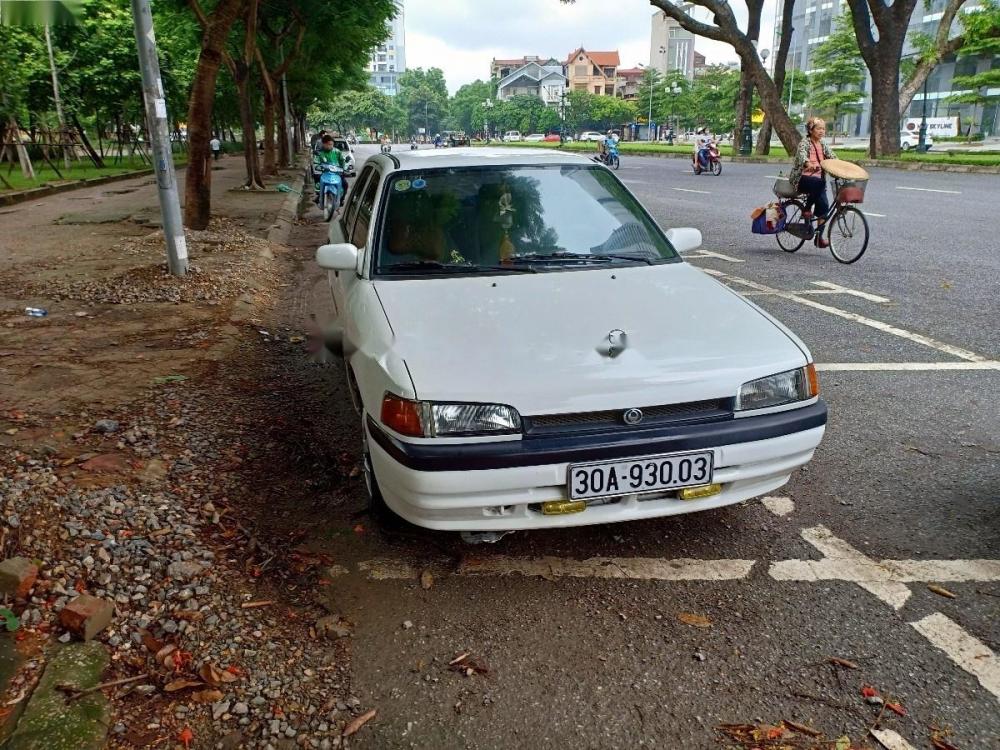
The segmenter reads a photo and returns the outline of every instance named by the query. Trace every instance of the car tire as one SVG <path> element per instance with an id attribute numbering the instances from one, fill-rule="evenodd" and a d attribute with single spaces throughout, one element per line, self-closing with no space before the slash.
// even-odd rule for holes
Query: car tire
<path id="1" fill-rule="evenodd" d="M 380 489 L 372 464 L 368 442 L 368 433 L 365 424 L 365 417 L 362 413 L 362 473 L 368 498 L 367 510 L 372 519 L 376 521 L 380 526 L 389 530 L 397 530 L 408 526 L 407 522 L 393 511 L 385 501 Z"/>
<path id="2" fill-rule="evenodd" d="M 911 147 L 909 143 L 908 142 L 902 144 L 902 149 L 905 151 L 909 151 Z"/>

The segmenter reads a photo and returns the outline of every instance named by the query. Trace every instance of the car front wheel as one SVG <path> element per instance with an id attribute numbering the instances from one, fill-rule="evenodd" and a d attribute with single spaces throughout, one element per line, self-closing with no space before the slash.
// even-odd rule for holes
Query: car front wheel
<path id="1" fill-rule="evenodd" d="M 368 432 L 365 423 L 365 416 L 362 412 L 362 469 L 368 500 L 368 511 L 370 516 L 386 528 L 392 529 L 403 527 L 407 523 L 390 509 L 384 499 L 375 474 L 371 457 Z"/>

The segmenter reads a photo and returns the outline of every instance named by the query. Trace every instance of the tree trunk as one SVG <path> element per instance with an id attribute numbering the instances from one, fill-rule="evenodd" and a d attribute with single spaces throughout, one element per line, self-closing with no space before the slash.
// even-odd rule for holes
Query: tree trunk
<path id="1" fill-rule="evenodd" d="M 872 67 L 872 98 L 871 131 L 869 153 L 872 158 L 896 155 L 900 152 L 900 120 L 898 79 L 899 71 L 899 55 L 893 55 L 891 60 L 885 60 Z"/>
<path id="2" fill-rule="evenodd" d="M 207 227 L 211 213 L 210 154 L 211 123 L 217 75 L 222 62 L 222 52 L 230 30 L 242 8 L 243 0 L 219 0 L 210 19 L 199 15 L 201 21 L 204 17 L 202 46 L 191 90 L 187 118 L 189 149 L 185 183 L 184 223 L 188 228 L 202 230 Z"/>
<path id="3" fill-rule="evenodd" d="M 72 120 L 73 124 L 79 134 L 80 139 L 94 164 L 96 168 L 104 168 L 104 164 L 102 158 L 94 149 L 88 137 L 86 132 L 75 113 L 72 113 Z"/>
<path id="4" fill-rule="evenodd" d="M 241 61 L 237 61 L 237 85 L 244 157 L 247 175 L 244 185 L 247 189 L 256 190 L 263 189 L 256 139 L 255 123 L 249 86 L 249 69 Z"/>
<path id="5" fill-rule="evenodd" d="M 9 125 L 9 129 L 12 135 L 23 176 L 27 179 L 35 179 L 35 172 L 29 156 L 23 142 L 18 124 L 13 118 L 10 118 Z"/>
<path id="6" fill-rule="evenodd" d="M 263 110 L 264 146 L 262 171 L 264 175 L 276 175 L 275 124 L 275 101 L 274 96 L 267 94 L 269 88 L 265 87 Z"/>
<path id="7" fill-rule="evenodd" d="M 278 158 L 279 164 L 283 167 L 290 167 L 290 155 L 288 152 L 288 123 L 285 114 L 285 110 L 284 106 L 279 105 L 277 109 L 278 113 L 277 119 L 279 135 L 277 140 L 278 154 Z"/>
<path id="8" fill-rule="evenodd" d="M 780 39 L 778 49 L 774 52 L 774 84 L 779 93 L 784 92 L 784 85 L 787 69 L 787 60 L 791 45 L 792 29 L 792 22 L 795 0 L 784 0 L 780 31 Z M 758 155 L 769 155 L 772 130 L 771 117 L 766 115 L 758 136 L 756 151 Z"/>

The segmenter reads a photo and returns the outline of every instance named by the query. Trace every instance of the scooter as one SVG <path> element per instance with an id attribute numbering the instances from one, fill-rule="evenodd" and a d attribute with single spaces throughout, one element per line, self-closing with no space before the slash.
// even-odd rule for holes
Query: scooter
<path id="1" fill-rule="evenodd" d="M 410 146 L 410 150 L 416 150 L 418 149 L 418 145 L 416 140 L 415 139 L 411 139 Z"/>
<path id="2" fill-rule="evenodd" d="M 319 207 L 323 214 L 324 221 L 330 221 L 339 207 L 344 190 L 342 177 L 343 169 L 338 166 L 330 164 L 323 164 L 320 168 L 318 203 Z"/>
<path id="3" fill-rule="evenodd" d="M 383 142 L 380 146 L 381 153 L 387 153 L 391 152 L 391 143 L 387 142 Z"/>
<path id="4" fill-rule="evenodd" d="M 710 172 L 716 176 L 721 175 L 722 169 L 718 145 L 713 141 L 706 145 L 706 166 L 703 167 L 699 162 L 698 153 L 694 154 L 692 162 L 694 174 L 699 175 L 704 171 Z"/>
<path id="5" fill-rule="evenodd" d="M 611 141 L 605 143 L 605 149 L 601 157 L 602 162 L 609 167 L 615 170 L 619 169 L 620 163 L 619 151 L 617 142 Z"/>

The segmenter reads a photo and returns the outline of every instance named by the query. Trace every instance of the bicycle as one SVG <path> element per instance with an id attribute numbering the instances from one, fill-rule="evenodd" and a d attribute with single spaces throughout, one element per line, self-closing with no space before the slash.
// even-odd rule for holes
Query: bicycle
<path id="1" fill-rule="evenodd" d="M 855 205 L 863 202 L 867 178 L 844 178 L 832 175 L 834 188 L 834 200 L 824 219 L 825 223 L 818 229 L 821 237 L 823 232 L 827 233 L 831 254 L 840 263 L 851 264 L 860 259 L 866 250 L 869 242 L 869 226 L 864 213 Z M 806 216 L 804 194 L 796 192 L 787 179 L 779 178 L 774 184 L 773 189 L 785 218 L 785 229 L 776 234 L 776 240 L 783 251 L 794 254 L 808 240 L 817 236 L 816 217 L 812 215 Z"/>

